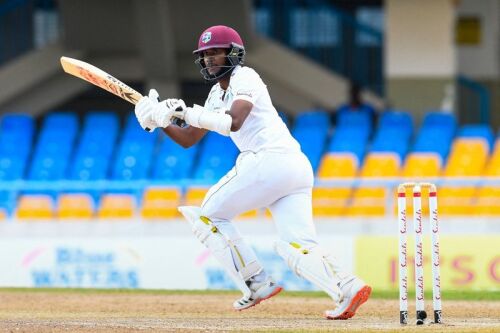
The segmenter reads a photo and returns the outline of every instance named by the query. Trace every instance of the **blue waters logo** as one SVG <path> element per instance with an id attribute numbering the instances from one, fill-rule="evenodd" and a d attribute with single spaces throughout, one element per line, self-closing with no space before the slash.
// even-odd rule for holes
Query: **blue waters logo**
<path id="1" fill-rule="evenodd" d="M 118 257 L 126 255 L 126 251 L 106 250 L 89 250 L 77 247 L 57 247 L 52 252 L 44 253 L 52 255 L 51 265 L 35 265 L 31 270 L 32 281 L 34 286 L 39 287 L 80 287 L 103 288 L 138 288 L 140 284 L 138 270 L 135 263 L 130 265 L 130 260 L 126 260 L 126 264 L 119 262 Z"/>

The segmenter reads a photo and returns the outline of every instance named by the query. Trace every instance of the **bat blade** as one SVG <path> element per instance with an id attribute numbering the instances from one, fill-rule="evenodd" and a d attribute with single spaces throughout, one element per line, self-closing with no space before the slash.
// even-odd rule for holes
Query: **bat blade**
<path id="1" fill-rule="evenodd" d="M 142 94 L 141 94 L 135 90 L 106 72 L 90 64 L 83 61 L 63 56 L 60 60 L 64 71 L 69 74 L 84 80 L 101 88 L 135 105 L 142 98 Z"/>

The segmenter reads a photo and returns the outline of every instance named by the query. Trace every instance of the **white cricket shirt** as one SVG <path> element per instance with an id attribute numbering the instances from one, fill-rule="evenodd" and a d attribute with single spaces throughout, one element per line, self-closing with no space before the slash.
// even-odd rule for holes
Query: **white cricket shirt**
<path id="1" fill-rule="evenodd" d="M 210 111 L 221 110 L 230 110 L 233 102 L 239 99 L 247 101 L 253 104 L 252 109 L 239 131 L 230 133 L 230 136 L 240 151 L 253 151 L 255 152 L 267 149 L 288 152 L 300 152 L 300 147 L 298 143 L 291 135 L 288 129 L 278 114 L 272 103 L 267 87 L 255 70 L 249 67 L 245 67 L 237 66 L 232 72 L 229 86 L 225 94 L 223 90 L 218 83 L 213 86 L 206 100 L 204 107 Z"/>

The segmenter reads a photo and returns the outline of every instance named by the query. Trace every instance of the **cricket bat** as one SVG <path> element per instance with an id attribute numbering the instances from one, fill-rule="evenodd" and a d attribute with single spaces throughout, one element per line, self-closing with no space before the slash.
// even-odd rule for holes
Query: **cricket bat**
<path id="1" fill-rule="evenodd" d="M 61 64 L 65 72 L 71 75 L 75 76 L 99 87 L 135 105 L 143 96 L 138 92 L 113 76 L 94 66 L 83 61 L 63 56 L 60 59 Z"/>

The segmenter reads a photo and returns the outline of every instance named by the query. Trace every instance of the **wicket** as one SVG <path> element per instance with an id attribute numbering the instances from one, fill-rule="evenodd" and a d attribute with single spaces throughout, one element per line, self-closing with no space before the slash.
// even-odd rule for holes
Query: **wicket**
<path id="1" fill-rule="evenodd" d="M 427 316 L 424 305 L 424 294 L 423 247 L 422 236 L 423 232 L 422 217 L 422 193 L 421 188 L 429 188 L 429 217 L 432 248 L 431 247 L 432 259 L 433 300 L 434 320 L 435 323 L 442 323 L 442 314 L 440 280 L 439 245 L 439 237 L 437 207 L 437 196 L 436 185 L 429 183 L 403 183 L 398 186 L 398 202 L 399 242 L 399 286 L 400 308 L 400 324 L 408 324 L 408 283 L 407 252 L 407 228 L 406 205 L 406 189 L 410 187 L 413 191 L 413 214 L 415 238 L 415 281 L 416 303 L 416 325 L 422 325 Z"/>

